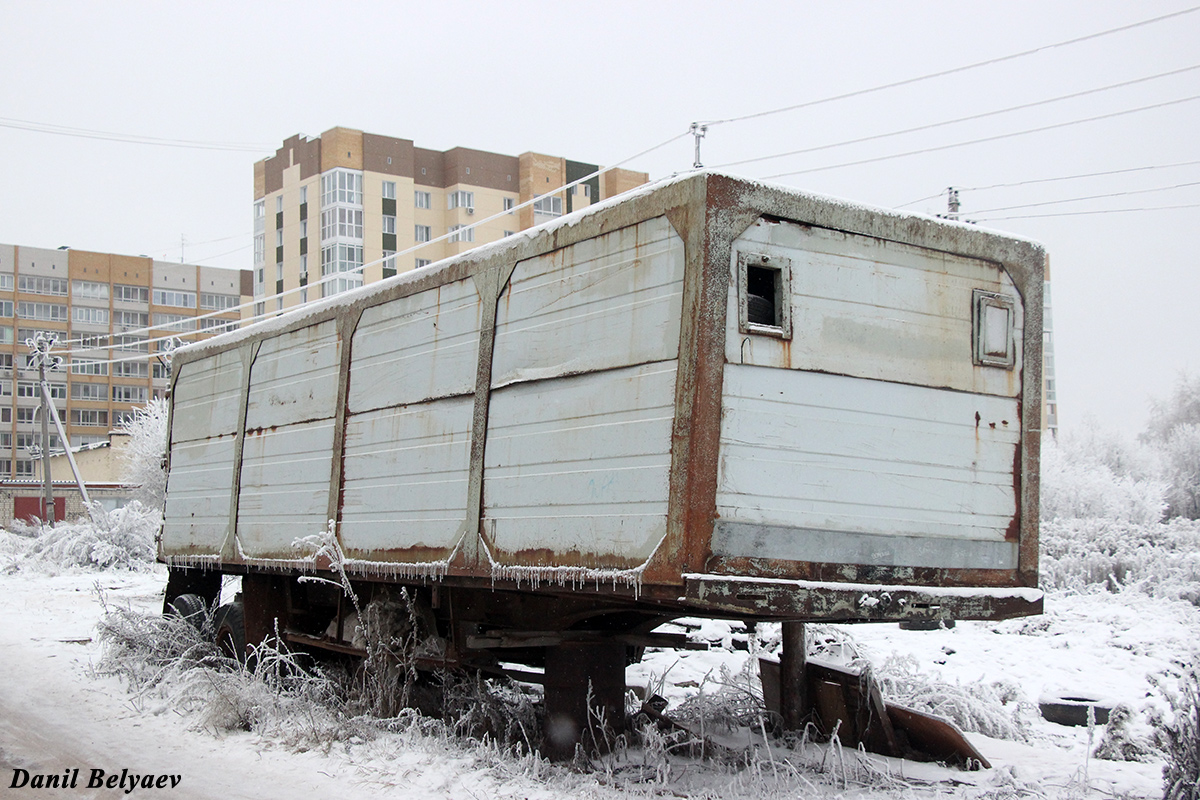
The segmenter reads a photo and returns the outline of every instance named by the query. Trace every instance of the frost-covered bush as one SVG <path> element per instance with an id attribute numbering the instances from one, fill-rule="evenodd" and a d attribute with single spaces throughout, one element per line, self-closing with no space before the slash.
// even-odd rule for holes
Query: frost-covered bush
<path id="1" fill-rule="evenodd" d="M 1165 728 L 1166 750 L 1166 763 L 1164 767 L 1164 800 L 1200 800 L 1200 671 L 1193 670 L 1179 695 L 1171 699 L 1175 717 Z"/>
<path id="2" fill-rule="evenodd" d="M 882 694 L 888 701 L 949 719 L 964 731 L 981 733 L 992 738 L 1025 741 L 1028 735 L 1031 706 L 1022 700 L 1022 692 L 1015 683 L 974 681 L 966 684 L 948 682 L 921 670 L 915 657 L 892 655 L 875 672 Z"/>
<path id="3" fill-rule="evenodd" d="M 1163 479 L 1169 484 L 1168 498 L 1170 505 L 1169 513 L 1173 516 L 1182 516 L 1194 519 L 1200 518 L 1200 376 L 1185 373 L 1180 376 L 1171 395 L 1165 399 L 1152 401 L 1151 417 L 1142 439 L 1158 451 L 1161 459 Z"/>
<path id="4" fill-rule="evenodd" d="M 58 522 L 52 526 L 14 523 L 13 531 L 29 538 L 16 562 L 18 566 L 65 569 L 69 568 L 138 570 L 147 568 L 155 559 L 155 537 L 161 518 L 161 510 L 146 507 L 135 501 L 108 513 L 93 505 L 92 518 Z"/>
<path id="5" fill-rule="evenodd" d="M 1103 519 L 1070 519 L 1042 523 L 1040 531 L 1040 561 L 1041 583 L 1043 589 L 1083 590 L 1092 586 L 1103 586 L 1113 591 L 1133 589 L 1155 597 L 1186 600 L 1200 606 L 1200 521 L 1179 519 L 1157 524 L 1136 524 Z"/>
<path id="6" fill-rule="evenodd" d="M 124 453 L 125 480 L 129 485 L 136 487 L 135 498 L 146 506 L 162 509 L 164 504 L 166 483 L 164 464 L 166 449 L 168 406 L 164 399 L 156 398 L 144 407 L 135 409 L 133 415 L 121 424 L 120 430 L 129 436 L 129 443 Z"/>
<path id="7" fill-rule="evenodd" d="M 1043 443 L 1041 454 L 1041 517 L 1042 521 L 1089 519 L 1101 519 L 1114 522 L 1141 524 L 1158 522 L 1166 509 L 1167 484 L 1151 478 L 1147 455 L 1118 440 L 1093 435 L 1076 439 L 1065 437 L 1061 446 L 1050 439 Z"/>

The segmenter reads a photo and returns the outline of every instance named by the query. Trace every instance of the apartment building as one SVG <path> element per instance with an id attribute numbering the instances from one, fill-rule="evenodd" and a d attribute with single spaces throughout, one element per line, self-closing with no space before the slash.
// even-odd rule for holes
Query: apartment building
<path id="1" fill-rule="evenodd" d="M 254 164 L 254 280 L 255 314 L 270 313 L 411 270 L 574 211 L 646 183 L 648 174 L 614 169 L 563 192 L 560 187 L 599 170 L 597 165 L 535 153 L 510 156 L 459 147 L 443 152 L 416 147 L 412 141 L 337 127 L 313 139 L 298 135 L 285 140 L 275 155 Z M 472 223 L 508 211 L 496 219 L 470 229 Z M 340 276 L 321 286 L 316 285 L 323 276 Z M 432 243 L 415 252 L 404 252 L 423 242 Z M 515 207 L 531 199 L 537 202 L 520 210 Z M 448 233 L 448 240 L 433 242 Z"/>
<path id="2" fill-rule="evenodd" d="M 35 474 L 34 455 L 41 447 L 39 371 L 30 365 L 30 349 L 25 343 L 40 330 L 56 336 L 59 342 L 54 351 L 63 357 L 62 367 L 47 374 L 51 393 L 73 447 L 108 441 L 108 432 L 139 407 L 168 389 L 168 363 L 160 357 L 166 345 L 153 340 L 172 334 L 184 342 L 205 338 L 240 323 L 239 304 L 250 301 L 252 274 L 248 271 L 161 262 L 144 256 L 128 256 L 63 248 L 52 249 L 0 244 L 0 478 L 32 478 Z M 51 451 L 63 446 L 52 426 Z"/>

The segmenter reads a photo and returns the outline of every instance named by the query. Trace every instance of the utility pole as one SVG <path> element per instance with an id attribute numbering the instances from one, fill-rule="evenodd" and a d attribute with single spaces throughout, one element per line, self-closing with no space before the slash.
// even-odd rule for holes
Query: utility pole
<path id="1" fill-rule="evenodd" d="M 693 168 L 697 169 L 702 168 L 701 157 L 700 152 L 701 140 L 705 135 L 707 130 L 707 126 L 694 121 L 691 125 L 691 132 L 695 139 L 695 152 Z"/>
<path id="2" fill-rule="evenodd" d="M 26 345 L 31 349 L 31 359 L 37 366 L 39 373 L 39 384 L 42 388 L 41 421 L 42 461 L 44 500 L 44 510 L 46 521 L 52 524 L 55 520 L 54 501 L 49 457 L 50 453 L 50 439 L 49 428 L 51 412 L 48 385 L 46 376 L 47 368 L 54 369 L 61 363 L 62 358 L 50 355 L 50 351 L 57 343 L 57 337 L 51 334 L 48 338 L 44 332 L 38 331 L 34 338 L 26 339 Z"/>

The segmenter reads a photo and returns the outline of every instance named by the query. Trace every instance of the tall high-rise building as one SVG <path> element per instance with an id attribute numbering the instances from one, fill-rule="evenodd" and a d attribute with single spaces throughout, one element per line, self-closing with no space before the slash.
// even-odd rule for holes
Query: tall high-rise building
<path id="1" fill-rule="evenodd" d="M 204 338 L 239 324 L 239 304 L 250 301 L 252 275 L 249 271 L 162 262 L 143 256 L 128 256 L 63 248 L 50 249 L 0 244 L 0 478 L 32 478 L 35 474 L 33 455 L 42 447 L 40 417 L 41 392 L 27 342 L 41 330 L 58 338 L 54 352 L 62 354 L 62 366 L 46 375 L 53 399 L 73 447 L 107 441 L 107 434 L 137 407 L 166 392 L 169 375 L 166 359 L 159 358 L 167 347 L 154 339 L 173 336 L 184 342 Z M 52 425 L 51 450 L 62 446 Z"/>
<path id="2" fill-rule="evenodd" d="M 444 152 L 415 147 L 412 141 L 337 127 L 312 140 L 300 135 L 286 139 L 274 155 L 254 165 L 254 297 L 259 301 L 252 310 L 257 315 L 279 311 L 422 266 L 541 223 L 646 183 L 647 174 L 615 168 L 563 192 L 561 187 L 599 170 L 597 165 L 534 153 L 511 156 L 458 147 Z M 451 237 L 411 253 L 403 252 L 447 234 Z M 472 228 L 471 223 L 507 211 L 503 216 Z M 340 276 L 321 286 L 315 286 L 322 277 Z M 537 200 L 531 207 L 515 208 L 527 200 Z"/>

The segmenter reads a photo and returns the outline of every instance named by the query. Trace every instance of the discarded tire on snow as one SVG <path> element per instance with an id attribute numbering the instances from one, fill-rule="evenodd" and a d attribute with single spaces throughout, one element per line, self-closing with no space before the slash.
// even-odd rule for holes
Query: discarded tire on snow
<path id="1" fill-rule="evenodd" d="M 1048 721 L 1065 726 L 1088 726 L 1089 708 L 1094 710 L 1094 724 L 1101 725 L 1107 724 L 1110 712 L 1115 705 L 1114 701 L 1080 694 L 1057 696 L 1042 696 L 1039 700 L 1039 707 L 1042 717 Z"/>

